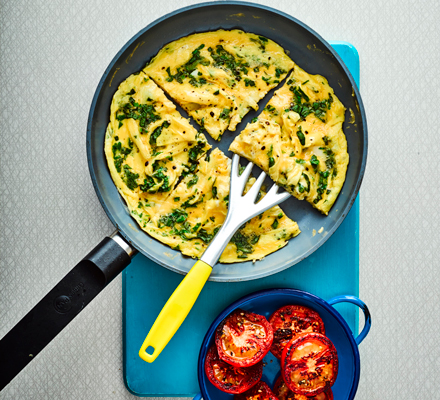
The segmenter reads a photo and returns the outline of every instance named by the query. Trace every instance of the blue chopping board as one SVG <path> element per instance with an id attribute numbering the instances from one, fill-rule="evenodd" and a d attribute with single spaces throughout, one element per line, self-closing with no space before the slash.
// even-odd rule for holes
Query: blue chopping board
<path id="1" fill-rule="evenodd" d="M 357 199 L 347 217 L 328 241 L 309 257 L 289 269 L 268 277 L 251 281 L 230 283 L 208 282 L 203 290 L 194 307 L 176 334 L 156 360 L 151 364 L 144 362 L 138 355 L 139 349 L 160 311 L 183 277 L 160 266 L 140 254 L 135 257 L 123 273 L 123 356 L 124 380 L 127 388 L 134 395 L 148 397 L 164 396 L 169 397 L 192 397 L 199 392 L 197 376 L 197 364 L 200 346 L 207 330 L 218 314 L 231 303 L 247 294 L 259 290 L 278 287 L 288 287 L 310 292 L 326 300 L 338 295 L 347 294 L 358 296 L 359 288 L 359 200 Z M 357 50 L 351 45 L 345 42 L 330 42 L 349 69 L 359 87 L 359 58 Z M 358 307 L 346 304 L 335 306 L 347 322 L 352 331 L 357 335 L 358 317 Z"/>

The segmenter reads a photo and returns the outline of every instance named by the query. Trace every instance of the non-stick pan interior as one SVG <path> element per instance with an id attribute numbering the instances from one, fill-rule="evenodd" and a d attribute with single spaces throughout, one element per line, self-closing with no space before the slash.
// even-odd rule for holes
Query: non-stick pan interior
<path id="1" fill-rule="evenodd" d="M 325 216 L 305 202 L 292 198 L 284 202 L 281 206 L 288 216 L 297 222 L 302 232 L 298 237 L 291 239 L 287 246 L 255 263 L 217 264 L 210 279 L 218 281 L 238 281 L 260 278 L 280 271 L 304 259 L 323 244 L 342 222 L 354 202 L 360 186 L 364 172 L 367 152 L 367 132 L 365 116 L 361 99 L 353 79 L 345 66 L 330 45 L 309 28 L 292 17 L 267 7 L 243 2 L 216 2 L 200 4 L 178 10 L 155 21 L 131 39 L 114 58 L 105 72 L 96 91 L 90 110 L 87 133 L 87 147 L 89 167 L 95 190 L 108 216 L 126 239 L 142 253 L 159 264 L 180 273 L 187 273 L 194 263 L 193 259 L 187 257 L 152 238 L 139 228 L 135 220 L 131 218 L 127 208 L 112 181 L 107 165 L 103 149 L 105 132 L 108 123 L 111 100 L 120 83 L 133 73 L 139 71 L 167 43 L 193 33 L 219 29 L 240 29 L 267 37 L 280 44 L 297 64 L 308 72 L 325 76 L 346 108 L 346 121 L 344 125 L 350 159 L 345 184 L 329 215 Z M 238 127 L 236 132 L 226 132 L 220 144 L 210 139 L 211 146 L 218 147 L 229 156 L 228 148 L 233 139 L 258 112 L 250 112 Z M 271 96 L 272 92 L 260 104 L 260 111 Z M 324 233 L 314 235 L 320 228 Z"/>

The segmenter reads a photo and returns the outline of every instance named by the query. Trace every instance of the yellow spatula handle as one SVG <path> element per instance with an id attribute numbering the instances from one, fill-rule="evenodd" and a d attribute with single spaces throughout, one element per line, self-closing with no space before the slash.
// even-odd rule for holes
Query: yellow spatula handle
<path id="1" fill-rule="evenodd" d="M 150 363 L 154 361 L 168 343 L 183 322 L 193 306 L 201 291 L 212 271 L 212 267 L 199 259 L 188 273 L 173 293 L 161 311 L 146 338 L 139 352 L 139 356 L 145 361 Z M 151 354 L 146 351 L 150 347 L 155 348 Z"/>

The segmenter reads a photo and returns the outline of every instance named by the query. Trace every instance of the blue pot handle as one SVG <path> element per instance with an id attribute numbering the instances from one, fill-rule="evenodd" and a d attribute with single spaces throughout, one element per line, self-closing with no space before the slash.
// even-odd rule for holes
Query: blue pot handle
<path id="1" fill-rule="evenodd" d="M 201 393 L 199 393 L 192 399 L 194 400 L 198 400 L 202 399 L 202 397 Z"/>
<path id="2" fill-rule="evenodd" d="M 331 305 L 343 302 L 348 302 L 356 305 L 361 308 L 364 314 L 365 318 L 365 324 L 363 329 L 359 335 L 355 339 L 358 346 L 367 335 L 370 329 L 371 325 L 371 317 L 370 313 L 366 304 L 358 298 L 354 296 L 350 295 L 340 295 L 342 296 L 337 296 L 327 301 Z"/>

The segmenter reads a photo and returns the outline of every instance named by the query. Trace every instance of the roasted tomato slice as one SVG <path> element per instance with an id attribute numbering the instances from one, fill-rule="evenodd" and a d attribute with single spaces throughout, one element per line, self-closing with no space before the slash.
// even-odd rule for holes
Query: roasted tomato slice
<path id="1" fill-rule="evenodd" d="M 247 391 L 241 394 L 234 396 L 234 400 L 278 400 L 268 385 L 264 381 L 259 381 L 257 384 Z"/>
<path id="2" fill-rule="evenodd" d="M 300 334 L 308 332 L 317 332 L 325 335 L 324 323 L 318 313 L 306 307 L 297 305 L 287 305 L 275 311 L 269 319 L 274 333 L 274 338 L 272 346 L 270 350 L 273 355 L 279 359 L 281 359 L 282 353 L 285 346 L 292 338 Z"/>
<path id="3" fill-rule="evenodd" d="M 278 399 L 279 400 L 333 400 L 333 394 L 331 389 L 330 389 L 315 396 L 308 397 L 304 395 L 295 393 L 290 390 L 285 383 L 281 375 L 276 382 L 274 386 L 273 392 Z"/>
<path id="4" fill-rule="evenodd" d="M 217 351 L 216 346 L 212 346 L 208 351 L 205 360 L 205 373 L 212 384 L 222 391 L 233 394 L 238 394 L 244 392 L 252 387 L 261 379 L 263 366 L 262 362 L 250 367 L 235 367 L 225 362 L 219 358 Z"/>
<path id="5" fill-rule="evenodd" d="M 264 316 L 238 309 L 225 318 L 216 330 L 216 336 L 215 340 L 219 356 L 223 360 L 232 365 L 240 367 L 253 365 L 259 362 L 268 352 L 272 344 L 273 338 L 273 331 L 271 326 Z"/>
<path id="6" fill-rule="evenodd" d="M 332 342 L 324 335 L 317 333 L 306 333 L 293 338 L 285 347 L 282 355 L 281 364 L 282 376 L 288 388 L 295 393 L 309 396 L 315 396 L 329 389 L 334 383 L 336 379 L 338 371 L 338 358 L 336 350 Z"/>

